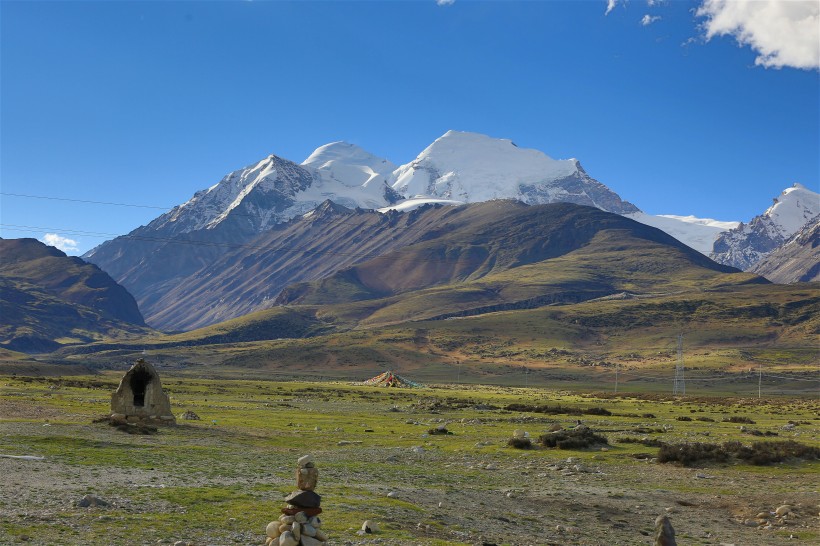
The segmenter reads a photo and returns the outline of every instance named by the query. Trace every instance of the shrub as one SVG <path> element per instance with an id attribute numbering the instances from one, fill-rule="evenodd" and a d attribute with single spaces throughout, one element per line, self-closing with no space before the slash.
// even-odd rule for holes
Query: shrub
<path id="1" fill-rule="evenodd" d="M 732 416 L 723 419 L 723 422 L 737 423 L 742 424 L 755 424 L 755 421 L 754 421 L 748 417 L 744 416 Z"/>
<path id="2" fill-rule="evenodd" d="M 740 445 L 738 441 L 733 443 L 738 445 L 734 453 L 737 458 L 754 465 L 766 465 L 781 462 L 792 458 L 796 459 L 813 460 L 820 458 L 820 448 L 809 446 L 790 440 L 788 441 L 766 442 L 755 442 L 749 447 Z"/>
<path id="3" fill-rule="evenodd" d="M 697 421 L 706 422 L 716 422 L 712 418 L 704 416 L 703 416 L 695 418 Z"/>
<path id="4" fill-rule="evenodd" d="M 625 443 L 640 444 L 649 447 L 660 447 L 667 444 L 662 441 L 657 439 L 649 438 L 640 438 L 642 439 L 626 437 L 618 440 L 619 443 Z"/>
<path id="5" fill-rule="evenodd" d="M 658 455 L 658 461 L 662 463 L 673 462 L 678 462 L 686 466 L 692 466 L 697 463 L 710 462 L 728 462 L 732 457 L 753 465 L 765 465 L 782 462 L 788 459 L 796 459 L 813 460 L 820 459 L 820 448 L 809 446 L 791 440 L 775 442 L 755 442 L 750 446 L 746 446 L 737 441 L 729 441 L 721 445 L 715 444 L 690 443 L 680 444 L 667 444 L 661 446 Z"/>
<path id="6" fill-rule="evenodd" d="M 678 462 L 685 466 L 692 466 L 697 463 L 708 462 L 725 462 L 729 460 L 729 453 L 722 449 L 720 445 L 715 444 L 693 443 L 685 443 L 683 444 L 666 444 L 661 446 L 658 453 L 658 461 L 662 463 L 674 462 Z"/>
<path id="7" fill-rule="evenodd" d="M 507 406 L 503 409 L 510 411 L 525 412 L 549 414 L 555 415 L 559 414 L 574 415 L 582 415 L 581 409 L 563 407 L 559 405 L 555 406 L 543 405 L 531 405 L 514 403 Z"/>
<path id="8" fill-rule="evenodd" d="M 452 434 L 452 432 L 448 431 L 448 429 L 442 426 L 434 428 L 432 428 L 427 431 L 429 435 L 445 435 Z"/>
<path id="9" fill-rule="evenodd" d="M 692 421 L 692 418 L 688 416 L 679 416 L 675 419 L 678 421 Z"/>
<path id="10" fill-rule="evenodd" d="M 509 438 L 507 445 L 514 448 L 519 449 L 530 449 L 533 447 L 530 438 Z"/>
<path id="11" fill-rule="evenodd" d="M 606 437 L 595 433 L 590 429 L 586 427 L 580 427 L 572 430 L 564 430 L 553 433 L 542 435 L 538 438 L 538 443 L 543 446 L 561 449 L 582 449 L 592 447 L 598 445 L 608 445 L 608 441 Z"/>
<path id="12" fill-rule="evenodd" d="M 604 408 L 600 407 L 594 407 L 583 410 L 583 413 L 588 415 L 607 416 L 611 416 L 612 412 Z"/>

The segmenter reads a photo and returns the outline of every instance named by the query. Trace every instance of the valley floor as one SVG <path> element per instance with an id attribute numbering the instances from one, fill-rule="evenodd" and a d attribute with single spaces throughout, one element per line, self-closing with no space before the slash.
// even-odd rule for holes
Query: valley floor
<path id="1" fill-rule="evenodd" d="M 0 376 L 0 455 L 38 458 L 0 458 L 0 544 L 171 544 L 182 539 L 198 545 L 264 544 L 264 526 L 279 515 L 283 497 L 295 488 L 294 471 L 297 457 L 311 452 L 320 470 L 318 491 L 322 496 L 324 526 L 334 544 L 487 544 L 623 545 L 652 544 L 655 517 L 668 514 L 680 544 L 748 545 L 811 544 L 820 539 L 817 487 L 818 461 L 794 461 L 761 467 L 744 464 L 701 464 L 690 468 L 654 462 L 658 449 L 624 440 L 657 439 L 668 443 L 741 441 L 746 444 L 761 440 L 750 432 L 771 435 L 765 441 L 793 440 L 819 447 L 817 400 L 694 399 L 653 397 L 597 398 L 548 390 L 474 387 L 389 390 L 347 384 L 162 378 L 176 415 L 193 410 L 201 420 L 183 420 L 152 435 L 128 435 L 93 419 L 108 413 L 109 397 L 120 377 L 114 373 L 98 376 L 33 379 Z M 539 449 L 517 450 L 506 445 L 516 429 L 535 438 L 552 428 L 577 426 L 578 420 L 609 439 L 609 445 L 582 450 Z M 606 408 L 612 415 L 547 414 L 503 409 L 510 403 L 549 405 L 570 411 Z M 749 523 L 760 512 L 772 512 L 783 504 L 792 508 L 784 523 L 765 530 Z M 381 531 L 364 537 L 356 534 L 365 518 L 379 522 Z M 104 500 L 109 506 L 82 508 L 76 505 L 87 493 Z M 443 425 L 453 434 L 432 435 L 427 431 Z"/>

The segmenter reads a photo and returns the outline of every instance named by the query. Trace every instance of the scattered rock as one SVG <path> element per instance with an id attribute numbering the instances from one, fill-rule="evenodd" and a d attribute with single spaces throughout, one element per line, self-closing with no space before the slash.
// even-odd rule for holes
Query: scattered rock
<path id="1" fill-rule="evenodd" d="M 789 505 L 780 505 L 775 511 L 775 515 L 779 517 L 783 517 L 784 515 L 788 514 L 792 511 L 792 507 Z"/>
<path id="2" fill-rule="evenodd" d="M 81 508 L 96 507 L 107 507 L 111 504 L 102 499 L 92 495 L 86 494 L 81 500 L 77 501 L 76 506 Z"/>
<path id="3" fill-rule="evenodd" d="M 200 420 L 200 417 L 194 412 L 190 410 L 186 410 L 180 417 L 181 419 L 186 420 Z M 112 421 L 114 416 L 112 414 Z"/>
<path id="4" fill-rule="evenodd" d="M 656 529 L 654 546 L 676 546 L 675 532 L 668 517 L 665 515 L 660 515 L 655 521 L 655 529 Z"/>
<path id="5" fill-rule="evenodd" d="M 379 528 L 376 522 L 372 520 L 367 520 L 363 522 L 361 530 L 365 531 L 365 533 L 374 533 L 379 532 Z"/>

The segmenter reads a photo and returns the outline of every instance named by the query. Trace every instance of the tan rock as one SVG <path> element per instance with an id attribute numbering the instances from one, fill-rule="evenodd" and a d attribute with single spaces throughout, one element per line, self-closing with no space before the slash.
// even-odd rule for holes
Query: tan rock
<path id="1" fill-rule="evenodd" d="M 775 514 L 780 517 L 784 516 L 792 511 L 792 507 L 789 505 L 781 505 L 775 510 Z"/>
<path id="2" fill-rule="evenodd" d="M 379 532 L 379 526 L 375 521 L 371 520 L 365 520 L 362 525 L 361 529 L 367 533 L 372 533 Z"/>
<path id="3" fill-rule="evenodd" d="M 266 528 L 266 535 L 271 538 L 278 538 L 281 533 L 279 530 L 280 523 L 277 521 L 273 521 L 268 524 Z"/>
<path id="4" fill-rule="evenodd" d="M 309 491 L 314 491 L 316 487 L 318 479 L 318 468 L 314 467 L 304 467 L 302 468 L 298 468 L 296 472 L 296 480 L 298 489 Z"/>
<path id="5" fill-rule="evenodd" d="M 328 536 L 323 530 L 319 529 L 317 529 L 314 537 L 318 540 L 323 542 L 327 541 L 329 537 Z"/>

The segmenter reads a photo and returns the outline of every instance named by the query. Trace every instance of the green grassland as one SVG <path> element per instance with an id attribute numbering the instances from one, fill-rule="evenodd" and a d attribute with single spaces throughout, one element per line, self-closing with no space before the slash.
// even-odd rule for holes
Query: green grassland
<path id="1" fill-rule="evenodd" d="M 508 544 L 648 544 L 654 518 L 667 509 L 683 544 L 779 544 L 795 533 L 804 544 L 818 539 L 816 478 L 820 462 L 794 460 L 763 467 L 736 462 L 691 468 L 647 462 L 658 449 L 627 441 L 651 438 L 669 443 L 742 441 L 770 441 L 793 440 L 819 448 L 820 409 L 815 398 L 739 398 L 600 393 L 587 394 L 547 389 L 437 385 L 422 389 L 381 389 L 337 382 L 201 379 L 159 367 L 176 415 L 190 409 L 202 419 L 160 429 L 153 435 L 128 435 L 94 419 L 109 412 L 109 398 L 121 375 L 109 372 L 91 376 L 53 377 L 0 377 L 0 454 L 44 456 L 43 460 L 0 459 L 0 544 L 151 544 L 186 539 L 198 544 L 262 544 L 265 524 L 277 517 L 283 496 L 293 490 L 295 459 L 312 452 L 321 471 L 318 491 L 323 497 L 325 528 L 337 544 L 359 540 L 355 532 L 366 518 L 379 521 L 383 530 L 375 536 L 389 544 L 473 544 L 482 540 Z M 535 437 L 557 426 L 572 428 L 578 420 L 608 438 L 609 446 L 567 451 L 555 449 L 516 450 L 505 445 L 517 428 Z M 765 532 L 742 524 L 742 519 L 783 504 L 794 505 L 796 518 Z M 559 406 L 567 413 L 552 414 L 504 410 L 510 404 Z M 89 493 L 112 504 L 101 508 L 78 508 L 75 503 Z M 428 430 L 444 424 L 451 434 L 430 436 Z M 575 414 L 592 408 L 604 408 L 613 415 Z M 734 417 L 752 421 L 742 426 L 728 420 Z"/>

